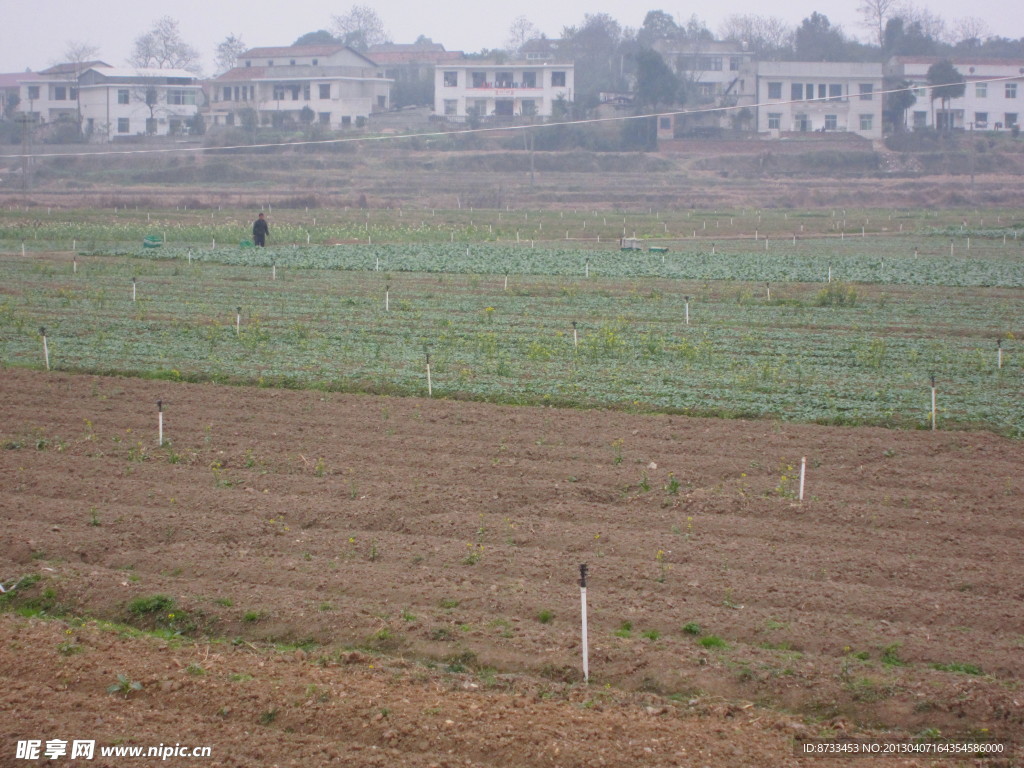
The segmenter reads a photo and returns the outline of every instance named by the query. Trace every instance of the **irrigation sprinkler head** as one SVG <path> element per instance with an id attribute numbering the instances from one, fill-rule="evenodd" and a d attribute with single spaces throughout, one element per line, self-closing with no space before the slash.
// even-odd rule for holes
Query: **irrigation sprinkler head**
<path id="1" fill-rule="evenodd" d="M 996 340 L 997 348 L 1001 348 L 1002 339 L 1001 338 Z"/>
<path id="2" fill-rule="evenodd" d="M 936 377 L 934 373 L 930 374 L 931 387 L 934 389 L 936 385 Z"/>
<path id="3" fill-rule="evenodd" d="M 579 586 L 584 590 L 587 586 L 586 579 L 587 581 L 588 568 L 587 564 L 580 564 L 579 567 L 580 573 Z"/>
<path id="4" fill-rule="evenodd" d="M 690 300 L 690 297 L 688 296 L 684 296 L 684 302 L 688 304 Z"/>
<path id="5" fill-rule="evenodd" d="M 41 326 L 39 329 L 41 336 L 45 337 L 46 335 L 46 328 Z"/>
<path id="6" fill-rule="evenodd" d="M 242 311 L 242 309 L 239 305 L 237 308 L 236 306 L 236 313 L 240 315 Z"/>
<path id="7" fill-rule="evenodd" d="M 134 285 L 136 282 L 136 277 L 132 277 L 131 280 Z"/>
<path id="8" fill-rule="evenodd" d="M 162 412 L 162 400 L 158 399 L 156 402 L 158 408 L 158 412 Z"/>
<path id="9" fill-rule="evenodd" d="M 573 320 L 571 323 L 574 330 L 577 328 L 577 321 Z"/>

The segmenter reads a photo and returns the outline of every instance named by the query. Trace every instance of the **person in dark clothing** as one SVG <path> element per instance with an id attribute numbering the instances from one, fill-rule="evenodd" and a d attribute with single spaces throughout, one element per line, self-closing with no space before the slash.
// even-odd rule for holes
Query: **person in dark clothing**
<path id="1" fill-rule="evenodd" d="M 260 213 L 256 221 L 254 222 L 252 230 L 254 245 L 260 247 L 265 247 L 267 234 L 269 236 L 269 225 L 265 217 L 264 213 Z"/>

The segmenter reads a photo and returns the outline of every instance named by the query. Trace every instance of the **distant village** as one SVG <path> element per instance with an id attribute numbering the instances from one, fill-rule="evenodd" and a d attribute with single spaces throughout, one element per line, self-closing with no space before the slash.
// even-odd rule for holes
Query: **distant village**
<path id="1" fill-rule="evenodd" d="M 162 66 L 113 66 L 99 58 L 61 63 L 41 71 L 0 74 L 0 122 L 10 127 L 1 136 L 7 143 L 136 142 L 156 137 L 196 136 L 233 128 L 254 134 L 264 130 L 303 131 L 312 135 L 351 131 L 399 132 L 449 125 L 461 127 L 648 115 L 659 139 L 741 136 L 745 138 L 780 139 L 805 135 L 859 137 L 873 141 L 895 131 L 979 131 L 1018 134 L 1024 90 L 1024 57 L 999 57 L 961 46 L 943 56 L 917 53 L 923 46 L 893 46 L 894 54 L 879 62 L 840 53 L 827 34 L 815 42 L 827 46 L 821 60 L 790 60 L 762 41 L 716 39 L 705 30 L 666 29 L 670 21 L 648 14 L 653 31 L 632 49 L 628 71 L 622 53 L 617 76 L 595 81 L 594 51 L 542 36 L 524 40 L 512 50 L 465 54 L 424 38 L 409 44 L 385 42 L 356 46 L 340 40 L 302 40 L 298 44 L 237 50 L 230 67 L 217 76 L 203 79 L 188 68 Z M 829 34 L 828 19 L 816 13 L 808 22 Z"/>

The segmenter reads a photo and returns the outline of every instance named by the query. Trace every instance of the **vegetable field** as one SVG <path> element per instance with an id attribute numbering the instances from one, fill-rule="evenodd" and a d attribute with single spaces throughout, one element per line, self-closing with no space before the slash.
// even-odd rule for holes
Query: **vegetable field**
<path id="1" fill-rule="evenodd" d="M 172 244 L 153 249 L 117 241 L 71 252 L 16 251 L 1 261 L 0 348 L 3 365 L 44 366 L 40 328 L 44 328 L 54 368 L 188 380 L 215 380 L 351 391 L 427 394 L 426 362 L 430 355 L 433 396 L 521 403 L 557 404 L 914 428 L 931 426 L 931 379 L 934 375 L 939 428 L 982 427 L 1016 437 L 1024 436 L 1024 382 L 1019 349 L 1024 261 L 1016 229 L 961 231 L 953 224 L 861 237 L 826 234 L 784 240 L 775 234 L 671 245 L 667 251 L 629 251 L 553 243 L 415 242 L 413 236 L 389 244 L 291 245 L 262 249 Z M 455 211 L 447 219 L 482 214 Z M 826 230 L 830 216 L 813 218 Z"/>

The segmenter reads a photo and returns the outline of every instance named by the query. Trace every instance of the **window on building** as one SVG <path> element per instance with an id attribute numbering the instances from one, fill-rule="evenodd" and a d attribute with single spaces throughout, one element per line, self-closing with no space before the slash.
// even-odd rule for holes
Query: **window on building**
<path id="1" fill-rule="evenodd" d="M 781 130 L 781 125 L 782 113 L 768 113 L 767 117 L 768 119 L 768 130 Z"/>
<path id="2" fill-rule="evenodd" d="M 565 87 L 566 83 L 566 73 L 563 71 L 553 71 L 551 74 L 551 83 L 552 87 Z"/>
<path id="3" fill-rule="evenodd" d="M 799 83 L 791 83 L 791 100 L 798 101 L 803 99 L 803 84 Z"/>
<path id="4" fill-rule="evenodd" d="M 529 71 L 522 73 L 522 87 L 527 88 L 536 88 L 536 72 Z"/>
<path id="5" fill-rule="evenodd" d="M 195 91 L 176 89 L 170 89 L 167 93 L 167 103 L 173 105 L 195 105 L 196 101 L 196 96 Z"/>
<path id="6" fill-rule="evenodd" d="M 66 92 L 66 88 L 63 86 L 53 86 L 53 100 L 62 101 L 67 99 Z"/>
<path id="7" fill-rule="evenodd" d="M 129 89 L 117 89 L 117 103 L 123 105 L 129 104 L 130 96 Z M 229 91 L 229 88 L 224 90 Z"/>
<path id="8" fill-rule="evenodd" d="M 318 114 L 318 121 L 320 125 L 329 126 L 331 121 L 331 112 L 322 112 Z"/>
<path id="9" fill-rule="evenodd" d="M 843 88 L 842 84 L 829 84 L 828 89 L 828 94 L 829 100 L 833 100 L 837 101 L 843 99 Z"/>
<path id="10" fill-rule="evenodd" d="M 476 71 L 471 73 L 472 88 L 481 88 L 486 87 L 487 81 L 485 72 Z"/>
<path id="11" fill-rule="evenodd" d="M 341 123 L 342 127 L 345 128 L 350 127 L 352 121 L 351 116 L 342 116 Z"/>
<path id="12" fill-rule="evenodd" d="M 251 67 L 252 65 L 252 61 L 250 60 L 246 60 L 245 63 L 245 67 Z"/>
<path id="13" fill-rule="evenodd" d="M 286 90 L 284 86 L 280 85 L 274 85 L 273 88 L 273 99 L 277 101 L 282 100 L 286 98 Z"/>
<path id="14" fill-rule="evenodd" d="M 311 87 L 309 83 L 305 83 L 303 87 L 302 92 L 303 96 L 303 100 L 309 101 L 311 97 Z"/>
<path id="15" fill-rule="evenodd" d="M 537 111 L 536 101 L 532 99 L 524 99 L 521 103 L 521 114 L 528 117 L 537 116 Z"/>
<path id="16" fill-rule="evenodd" d="M 873 128 L 873 114 L 861 114 L 859 117 L 859 125 L 861 131 L 871 131 Z"/>
<path id="17" fill-rule="evenodd" d="M 1017 98 L 1017 83 L 1005 83 L 1005 98 L 1010 99 Z"/>
<path id="18" fill-rule="evenodd" d="M 129 118 L 118 118 L 117 123 L 117 132 L 120 134 L 126 134 L 130 132 L 130 122 Z"/>
<path id="19" fill-rule="evenodd" d="M 659 130 L 666 131 L 672 129 L 672 122 L 670 117 L 665 116 L 661 116 L 659 119 Z"/>
<path id="20" fill-rule="evenodd" d="M 35 100 L 40 98 L 40 86 L 28 86 L 28 98 L 31 100 Z"/>
<path id="21" fill-rule="evenodd" d="M 458 101 L 454 99 L 444 100 L 444 114 L 447 116 L 453 116 L 457 114 Z"/>
<path id="22" fill-rule="evenodd" d="M 927 126 L 927 119 L 928 113 L 925 111 L 914 111 L 912 117 L 912 127 L 917 128 L 923 128 Z"/>
<path id="23" fill-rule="evenodd" d="M 331 88 L 330 84 L 318 84 L 318 94 L 320 99 L 330 99 L 331 95 Z"/>
<path id="24" fill-rule="evenodd" d="M 385 109 L 387 105 L 387 97 L 384 95 L 377 95 L 377 107 L 380 109 Z"/>
<path id="25" fill-rule="evenodd" d="M 723 57 L 709 56 L 699 56 L 697 60 L 697 69 L 701 71 L 723 71 Z"/>
<path id="26" fill-rule="evenodd" d="M 1018 113 L 1005 113 L 1004 119 L 1004 123 L 1007 128 L 1011 128 L 1018 124 Z"/>
<path id="27" fill-rule="evenodd" d="M 805 114 L 796 114 L 794 117 L 795 126 L 797 131 L 804 132 L 809 132 L 812 128 L 810 118 Z"/>
<path id="28" fill-rule="evenodd" d="M 312 65 L 314 66 L 318 66 L 318 59 L 314 58 L 313 60 L 312 58 Z"/>
<path id="29" fill-rule="evenodd" d="M 708 98 L 714 96 L 715 90 L 715 84 L 702 82 L 703 83 L 698 83 L 698 92 L 700 96 Z"/>
<path id="30" fill-rule="evenodd" d="M 738 56 L 731 56 L 729 59 L 729 71 L 739 71 L 741 68 L 742 58 Z"/>
<path id="31" fill-rule="evenodd" d="M 988 83 L 975 83 L 975 98 L 987 98 Z"/>
<path id="32" fill-rule="evenodd" d="M 988 128 L 988 112 L 975 112 L 974 119 L 974 124 L 976 128 Z"/>
<path id="33" fill-rule="evenodd" d="M 873 98 L 874 85 L 871 83 L 859 83 L 859 96 L 860 100 L 872 100 Z"/>
<path id="34" fill-rule="evenodd" d="M 830 115 L 825 115 L 824 123 L 824 127 L 826 131 L 834 131 L 838 129 L 838 120 L 837 115 L 832 114 Z"/>
<path id="35" fill-rule="evenodd" d="M 443 75 L 443 83 L 444 87 L 458 87 L 458 71 L 445 71 Z"/>
<path id="36" fill-rule="evenodd" d="M 69 90 L 69 96 L 70 100 L 77 100 L 78 96 L 78 89 L 75 87 L 71 87 Z"/>
<path id="37" fill-rule="evenodd" d="M 296 60 L 295 59 L 291 59 L 290 61 L 290 65 L 293 66 L 297 65 L 296 64 Z"/>
<path id="38" fill-rule="evenodd" d="M 768 82 L 768 99 L 782 99 L 782 82 Z"/>
<path id="39" fill-rule="evenodd" d="M 274 65 L 274 61 L 272 60 L 268 60 L 267 65 L 269 67 L 275 66 Z"/>
<path id="40" fill-rule="evenodd" d="M 499 71 L 496 75 L 496 87 L 503 88 L 511 88 L 514 82 L 512 72 L 506 71 Z"/>

